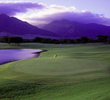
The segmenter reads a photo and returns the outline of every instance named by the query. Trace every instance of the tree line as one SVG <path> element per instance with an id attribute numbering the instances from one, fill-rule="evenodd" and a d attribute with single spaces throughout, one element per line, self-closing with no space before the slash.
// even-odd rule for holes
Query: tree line
<path id="1" fill-rule="evenodd" d="M 36 42 L 45 43 L 52 43 L 57 44 L 62 43 L 67 44 L 71 44 L 84 43 L 82 44 L 89 43 L 95 43 L 99 42 L 108 43 L 106 42 L 110 43 L 110 37 L 101 35 L 97 35 L 97 39 L 87 38 L 89 37 L 84 36 L 80 38 L 74 39 L 58 39 L 60 40 L 55 39 L 45 38 L 35 37 L 32 42 Z"/>
<path id="2" fill-rule="evenodd" d="M 77 44 L 81 43 L 85 44 L 86 43 L 98 43 L 96 42 L 110 43 L 110 37 L 108 36 L 101 35 L 97 35 L 97 39 L 87 38 L 89 37 L 84 36 L 80 38 L 74 39 L 53 39 L 47 38 L 35 37 L 35 38 L 31 40 L 27 39 L 23 39 L 22 37 L 11 37 L 5 36 L 0 39 L 1 42 L 7 43 L 13 45 L 18 45 L 18 46 L 22 43 L 27 42 L 31 42 L 46 43 L 61 44 Z"/>
<path id="3" fill-rule="evenodd" d="M 18 45 L 18 46 L 23 42 L 23 38 L 21 37 L 11 37 L 5 36 L 1 38 L 0 41 L 6 43 L 14 45 Z"/>

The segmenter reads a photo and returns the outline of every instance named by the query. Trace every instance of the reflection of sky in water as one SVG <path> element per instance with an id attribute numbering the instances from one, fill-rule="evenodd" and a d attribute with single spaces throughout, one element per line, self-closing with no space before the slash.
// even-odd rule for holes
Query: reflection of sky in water
<path id="1" fill-rule="evenodd" d="M 38 57 L 40 53 L 36 53 L 34 52 L 39 52 L 43 50 L 37 49 L 1 49 L 0 52 L 0 64 L 1 64 L 12 61 L 20 60 L 27 59 L 31 58 Z"/>

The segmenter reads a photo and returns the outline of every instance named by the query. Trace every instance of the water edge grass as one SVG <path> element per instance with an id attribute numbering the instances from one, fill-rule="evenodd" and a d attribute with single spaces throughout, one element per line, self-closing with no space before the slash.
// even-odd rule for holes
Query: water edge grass
<path id="1" fill-rule="evenodd" d="M 46 49 L 49 51 L 41 53 L 40 57 L 38 58 L 29 59 L 20 61 L 13 62 L 6 64 L 0 66 L 0 99 L 3 100 L 11 100 L 9 99 L 18 100 L 70 100 L 87 100 L 85 99 L 92 100 L 109 100 L 110 98 L 110 72 L 109 74 L 110 63 L 109 58 L 110 60 L 110 45 L 104 44 L 88 44 L 82 45 L 84 44 L 67 45 L 51 44 L 47 44 L 47 47 L 45 47 L 45 44 L 33 43 L 25 43 L 18 47 L 17 48 L 27 48 L 36 49 L 34 48 L 42 49 Z M 0 44 L 2 49 L 3 48 L 16 48 L 16 47 L 17 46 L 11 47 L 13 46 L 10 47 L 6 44 Z M 55 58 L 52 56 L 55 54 L 59 55 Z"/>

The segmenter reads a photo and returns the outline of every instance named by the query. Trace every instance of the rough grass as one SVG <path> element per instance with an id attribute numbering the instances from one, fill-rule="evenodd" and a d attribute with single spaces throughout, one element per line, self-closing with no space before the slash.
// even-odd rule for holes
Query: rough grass
<path id="1" fill-rule="evenodd" d="M 67 45 L 51 44 L 47 44 L 46 48 L 46 44 L 34 43 L 25 43 L 18 47 L 16 46 L 10 46 L 6 44 L 1 43 L 0 46 L 1 49 L 8 48 L 22 48 L 45 49 L 49 51 L 41 53 L 40 57 L 38 58 L 29 59 L 20 61 L 13 62 L 6 64 L 0 66 L 0 99 L 3 100 L 11 100 L 9 99 L 16 100 L 110 100 L 110 60 L 109 62 L 110 56 L 110 45 L 104 44 L 84 44 Z M 57 55 L 56 59 L 52 56 Z"/>

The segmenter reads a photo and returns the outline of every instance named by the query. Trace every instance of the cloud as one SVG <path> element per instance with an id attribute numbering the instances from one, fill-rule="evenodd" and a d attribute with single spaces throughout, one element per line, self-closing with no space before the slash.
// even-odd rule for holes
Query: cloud
<path id="1" fill-rule="evenodd" d="M 9 2 L 4 2 L 6 3 L 0 2 L 0 14 L 6 14 L 10 16 L 16 15 L 18 13 L 25 13 L 30 9 L 41 9 L 45 8 L 45 6 L 41 4 L 29 2 L 13 2 L 15 3 Z"/>
<path id="2" fill-rule="evenodd" d="M 89 11 L 84 11 L 86 10 L 80 11 L 82 12 L 78 11 L 75 7 L 68 7 L 57 5 L 52 5 L 48 7 L 47 7 L 41 11 L 36 14 L 33 14 L 28 17 L 27 20 L 34 25 L 42 24 L 46 24 L 51 22 L 55 20 L 59 20 L 66 19 L 72 21 L 76 21 L 82 23 L 96 23 L 106 25 L 110 25 L 110 19 L 103 16 L 105 15 L 101 14 L 95 14 Z"/>
<path id="3" fill-rule="evenodd" d="M 25 16 L 24 15 L 22 19 L 26 19 L 26 20 L 30 21 L 30 23 L 34 24 L 34 23 L 38 24 L 41 23 L 41 24 L 45 23 L 43 24 L 47 23 L 52 22 L 50 21 L 56 20 L 60 18 L 63 19 L 61 18 L 62 14 L 62 13 L 74 11 L 77 11 L 75 7 L 67 7 L 59 5 L 51 5 L 48 7 L 49 6 L 45 6 L 45 10 L 44 8 L 43 10 L 38 12 L 35 14 L 35 13 L 30 15 L 30 16 L 27 17 Z"/>
<path id="4" fill-rule="evenodd" d="M 33 2 L 0 2 L 0 14 L 6 14 L 10 16 L 14 16 L 20 19 L 28 22 L 34 25 L 43 24 L 47 24 L 55 20 L 59 20 L 66 19 L 72 21 L 76 21 L 82 23 L 96 23 L 106 25 L 110 25 L 110 19 L 105 17 L 103 16 L 105 15 L 99 14 L 95 14 L 89 11 L 84 11 L 86 10 L 80 11 L 78 11 L 74 6 L 70 7 L 63 6 L 59 5 L 52 5 L 48 6 L 45 4 Z"/>

